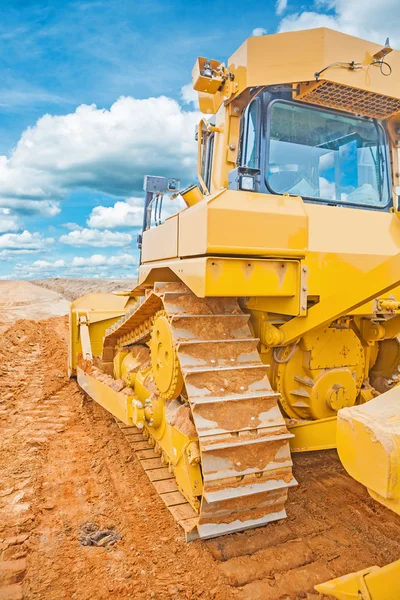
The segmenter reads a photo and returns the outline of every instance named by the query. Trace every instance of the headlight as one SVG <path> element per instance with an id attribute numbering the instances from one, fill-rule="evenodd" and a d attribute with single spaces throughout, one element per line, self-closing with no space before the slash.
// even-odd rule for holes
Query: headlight
<path id="1" fill-rule="evenodd" d="M 241 176 L 240 177 L 240 186 L 239 186 L 241 190 L 250 191 L 254 191 L 255 187 L 255 182 L 254 177 L 247 175 L 243 175 Z"/>

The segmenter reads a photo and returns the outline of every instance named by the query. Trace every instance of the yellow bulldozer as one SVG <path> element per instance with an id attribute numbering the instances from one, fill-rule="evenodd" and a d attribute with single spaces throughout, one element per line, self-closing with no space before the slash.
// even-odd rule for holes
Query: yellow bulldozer
<path id="1" fill-rule="evenodd" d="M 366 486 L 373 498 L 400 514 L 400 213 L 398 198 L 400 191 L 400 51 L 323 28 L 248 38 L 225 64 L 215 60 L 198 57 L 192 75 L 203 117 L 197 128 L 199 182 L 179 192 L 179 180 L 146 176 L 143 230 L 137 241 L 141 255 L 137 288 L 122 294 L 89 294 L 71 303 L 69 371 L 86 393 L 116 417 L 117 423 L 131 435 L 134 447 L 151 481 L 189 539 L 214 537 L 264 525 L 284 517 L 288 489 L 297 484 L 292 473 L 291 453 L 336 448 L 347 473 Z M 395 600 L 400 597 L 400 562 L 381 568 L 373 567 L 322 585 L 317 589 L 343 599 Z M 163 221 L 161 209 L 165 193 L 184 200 L 185 208 Z"/>

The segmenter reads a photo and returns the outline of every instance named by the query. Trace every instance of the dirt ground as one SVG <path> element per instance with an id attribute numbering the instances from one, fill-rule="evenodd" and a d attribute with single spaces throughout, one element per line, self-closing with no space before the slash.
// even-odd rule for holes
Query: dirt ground
<path id="1" fill-rule="evenodd" d="M 299 486 L 290 490 L 287 519 L 263 528 L 208 541 L 184 542 L 182 532 L 157 495 L 112 417 L 99 406 L 85 397 L 74 381 L 66 378 L 67 318 L 61 316 L 39 321 L 19 320 L 0 336 L 0 600 L 100 600 L 111 598 L 126 600 L 164 599 L 277 600 L 322 599 L 312 588 L 318 582 L 375 564 L 381 566 L 400 557 L 400 518 L 372 500 L 363 487 L 346 475 L 334 451 L 294 456 L 294 470 Z M 89 523 L 123 538 L 112 545 L 96 546 L 83 545 L 82 531 L 88 528 Z M 24 301 L 19 284 L 15 281 L 15 302 Z M 8 287 L 8 303 L 12 302 L 12 293 Z"/>
<path id="2" fill-rule="evenodd" d="M 5 331 L 9 325 L 22 318 L 35 319 L 39 320 L 54 315 L 64 315 L 68 313 L 69 309 L 69 303 L 64 296 L 56 291 L 43 290 L 35 285 L 25 281 L 0 281 L 0 332 Z"/>
<path id="3" fill-rule="evenodd" d="M 48 278 L 50 279 L 38 280 L 32 282 L 36 285 L 59 293 L 69 300 L 73 300 L 82 295 L 93 292 L 108 292 L 130 290 L 134 288 L 137 284 L 136 280 L 108 280 L 93 278 L 78 278 L 74 279 L 60 278 Z"/>

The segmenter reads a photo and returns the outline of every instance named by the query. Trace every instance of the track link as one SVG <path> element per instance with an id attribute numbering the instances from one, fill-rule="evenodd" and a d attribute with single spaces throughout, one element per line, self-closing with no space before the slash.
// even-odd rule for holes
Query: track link
<path id="1" fill-rule="evenodd" d="M 190 537 L 210 538 L 259 526 L 286 516 L 284 507 L 289 487 L 296 484 L 292 474 L 292 465 L 288 440 L 290 436 L 278 406 L 278 395 L 272 390 L 263 364 L 257 351 L 258 339 L 253 337 L 248 322 L 249 316 L 241 311 L 236 299 L 226 298 L 197 298 L 182 284 L 159 284 L 136 310 L 124 318 L 108 332 L 104 342 L 103 361 L 109 361 L 111 353 L 122 346 L 147 337 L 150 333 L 153 317 L 160 308 L 168 315 L 176 343 L 179 362 L 200 445 L 203 486 L 200 513 L 186 511 L 188 521 L 182 525 Z M 175 489 L 170 492 L 162 492 L 165 486 L 158 485 L 159 494 L 177 494 Z M 151 480 L 157 476 L 143 465 Z M 158 469 L 166 469 L 156 455 Z M 170 501 L 178 501 L 179 497 L 175 495 Z M 153 429 L 147 427 L 150 437 Z M 178 522 L 183 520 L 174 515 Z"/>

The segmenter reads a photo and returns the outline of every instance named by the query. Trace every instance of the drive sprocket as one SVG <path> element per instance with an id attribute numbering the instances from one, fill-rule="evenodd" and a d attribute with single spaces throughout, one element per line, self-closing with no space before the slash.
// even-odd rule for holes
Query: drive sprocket
<path id="1" fill-rule="evenodd" d="M 151 362 L 153 377 L 161 398 L 166 401 L 176 399 L 180 395 L 183 385 L 183 379 L 177 354 L 177 350 L 170 324 L 166 311 L 159 311 L 155 317 L 150 342 Z"/>

